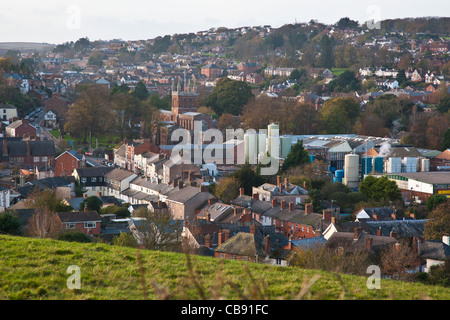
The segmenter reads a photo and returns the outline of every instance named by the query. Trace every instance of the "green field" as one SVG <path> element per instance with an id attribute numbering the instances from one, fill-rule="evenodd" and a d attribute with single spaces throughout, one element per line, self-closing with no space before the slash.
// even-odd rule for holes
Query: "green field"
<path id="1" fill-rule="evenodd" d="M 334 75 L 339 76 L 343 73 L 349 69 L 347 68 L 333 68 L 329 70 L 334 74 Z"/>
<path id="2" fill-rule="evenodd" d="M 277 299 L 290 300 L 298 298 L 307 299 L 339 299 L 390 300 L 429 299 L 446 300 L 450 298 L 450 289 L 441 287 L 387 280 L 381 280 L 381 289 L 371 290 L 366 287 L 367 278 L 289 267 L 281 267 L 173 253 L 141 250 L 98 243 L 84 244 L 45 239 L 38 239 L 1 235 L 0 240 L 0 299 L 82 300 L 87 299 L 110 300 L 172 299 L 177 300 L 223 299 L 234 300 L 248 298 L 255 300 L 270 300 Z M 67 282 L 71 274 L 67 270 L 73 264 L 80 268 L 80 289 L 68 289 Z"/>
<path id="3" fill-rule="evenodd" d="M 95 148 L 98 141 L 98 147 L 103 147 L 107 149 L 111 149 L 115 147 L 119 140 L 118 136 L 106 135 L 104 136 L 99 138 L 93 137 L 92 140 L 92 147 Z M 75 138 L 70 136 L 69 134 L 65 134 L 63 139 L 69 142 L 70 141 L 72 140 L 74 144 L 74 148 L 79 147 L 84 147 L 88 146 L 88 142 L 87 144 L 81 144 L 79 138 Z M 50 133 L 57 139 L 59 139 L 60 134 L 60 130 L 50 130 Z"/>

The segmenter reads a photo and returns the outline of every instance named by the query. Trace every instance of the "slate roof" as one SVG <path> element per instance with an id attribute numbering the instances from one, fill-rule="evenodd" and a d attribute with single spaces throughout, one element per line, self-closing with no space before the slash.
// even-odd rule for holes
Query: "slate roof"
<path id="1" fill-rule="evenodd" d="M 75 169 L 80 177 L 99 177 L 103 176 L 107 173 L 115 169 L 111 167 L 87 167 L 85 168 L 79 168 Z"/>
<path id="2" fill-rule="evenodd" d="M 74 211 L 70 212 L 58 212 L 57 214 L 62 223 L 75 222 L 90 222 L 94 221 L 97 222 L 101 222 L 101 218 L 96 211 Z"/>
<path id="3" fill-rule="evenodd" d="M 190 200 L 194 197 L 201 192 L 200 188 L 191 186 L 185 186 L 180 189 L 176 189 L 168 196 L 168 200 L 181 203 L 185 203 Z"/>
<path id="4" fill-rule="evenodd" d="M 55 156 L 56 152 L 55 145 L 53 141 L 29 141 L 30 145 L 30 156 Z M 27 141 L 8 141 L 7 143 L 8 155 L 11 156 L 27 156 Z"/>
<path id="5" fill-rule="evenodd" d="M 126 170 L 115 168 L 113 170 L 108 172 L 105 174 L 105 178 L 112 180 L 121 181 L 131 176 L 132 175 L 134 175 L 134 173 Z"/>
<path id="6" fill-rule="evenodd" d="M 337 249 L 342 246 L 346 252 L 353 252 L 361 250 L 364 250 L 366 243 L 366 238 L 372 238 L 372 252 L 375 252 L 381 250 L 387 246 L 395 243 L 398 241 L 392 237 L 370 235 L 363 232 L 357 240 L 354 240 L 354 232 L 334 232 L 325 244 L 326 247 L 332 249 Z"/>
<path id="7" fill-rule="evenodd" d="M 376 235 L 378 230 L 381 229 L 382 235 L 385 236 L 390 236 L 391 231 L 395 231 L 398 235 L 398 236 L 402 238 L 423 237 L 424 228 L 425 222 L 429 220 L 427 219 L 413 220 L 407 219 L 409 220 L 402 220 L 380 221 L 368 221 L 364 224 L 367 226 L 362 228 L 372 235 Z"/>
<path id="8" fill-rule="evenodd" d="M 432 240 L 430 241 L 426 241 L 422 243 L 420 256 L 421 258 L 439 260 L 443 260 L 447 259 L 450 255 L 450 247 L 446 244 L 441 241 L 437 240 Z"/>

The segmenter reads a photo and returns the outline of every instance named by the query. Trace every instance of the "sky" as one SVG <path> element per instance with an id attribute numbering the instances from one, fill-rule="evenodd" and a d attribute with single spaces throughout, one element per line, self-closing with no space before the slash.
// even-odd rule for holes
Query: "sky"
<path id="1" fill-rule="evenodd" d="M 378 0 L 318 0 L 314 1 L 290 0 L 227 0 L 223 1 L 203 0 L 107 0 L 58 0 L 32 0 L 10 1 L 0 0 L 0 42 L 35 42 L 57 44 L 76 40 L 82 37 L 88 37 L 91 41 L 116 39 L 131 40 L 141 40 L 150 39 L 160 36 L 202 31 L 215 27 L 233 28 L 243 26 L 271 25 L 276 28 L 286 24 L 298 22 L 308 22 L 312 19 L 329 24 L 336 23 L 341 17 L 348 17 L 361 23 L 370 20 L 378 21 L 393 18 L 437 16 L 450 16 L 450 1 L 446 0 L 423 1 L 413 0 L 406 1 Z"/>

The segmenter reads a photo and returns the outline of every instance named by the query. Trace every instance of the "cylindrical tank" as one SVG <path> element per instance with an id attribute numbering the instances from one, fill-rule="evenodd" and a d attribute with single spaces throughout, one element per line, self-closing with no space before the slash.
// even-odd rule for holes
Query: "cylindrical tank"
<path id="1" fill-rule="evenodd" d="M 344 170 L 336 170 L 335 173 L 335 177 L 338 178 L 344 178 Z"/>
<path id="2" fill-rule="evenodd" d="M 245 160 L 250 164 L 257 164 L 258 147 L 257 140 L 257 135 L 254 133 L 248 133 L 244 135 L 245 147 L 246 155 Z"/>
<path id="3" fill-rule="evenodd" d="M 345 174 L 344 176 L 343 183 L 350 188 L 357 188 L 359 184 L 359 156 L 356 154 L 347 154 L 346 156 L 345 154 L 344 167 Z"/>
<path id="4" fill-rule="evenodd" d="M 338 177 L 334 177 L 333 179 L 333 183 L 339 182 L 342 183 L 342 178 Z"/>
<path id="5" fill-rule="evenodd" d="M 282 158 L 286 158 L 292 147 L 292 138 L 284 136 L 282 136 L 281 138 L 280 136 L 281 152 L 281 156 Z"/>
<path id="6" fill-rule="evenodd" d="M 372 163 L 373 161 L 372 157 L 362 157 L 361 162 L 361 180 L 363 180 L 365 175 L 369 174 L 371 173 L 373 168 Z"/>
<path id="7" fill-rule="evenodd" d="M 421 164 L 421 171 L 427 172 L 430 171 L 430 159 L 422 159 Z"/>
<path id="8" fill-rule="evenodd" d="M 268 126 L 267 149 L 267 152 L 269 152 L 270 156 L 275 158 L 279 158 L 280 154 L 280 144 L 279 129 L 279 125 L 273 123 L 269 125 Z"/>
<path id="9" fill-rule="evenodd" d="M 377 173 L 383 173 L 384 159 L 383 157 L 374 157 L 373 160 L 373 164 L 372 164 L 374 172 Z"/>
<path id="10" fill-rule="evenodd" d="M 386 163 L 386 172 L 389 173 L 400 173 L 402 168 L 402 163 L 401 158 L 395 157 L 389 157 Z"/>
<path id="11" fill-rule="evenodd" d="M 266 150 L 267 136 L 265 133 L 258 133 L 258 154 L 266 154 L 267 148 Z"/>

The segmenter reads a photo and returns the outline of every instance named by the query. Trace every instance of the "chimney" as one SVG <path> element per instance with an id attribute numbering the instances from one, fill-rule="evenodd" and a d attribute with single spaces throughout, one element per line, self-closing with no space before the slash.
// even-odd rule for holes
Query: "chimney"
<path id="1" fill-rule="evenodd" d="M 271 252 L 271 246 L 270 235 L 267 235 L 264 239 L 264 249 L 267 254 L 270 254 Z"/>
<path id="2" fill-rule="evenodd" d="M 236 216 L 238 213 L 238 211 L 236 207 L 234 209 L 234 215 Z"/>
<path id="3" fill-rule="evenodd" d="M 216 198 L 212 197 L 214 198 L 209 198 L 208 201 L 208 205 L 210 206 L 216 202 Z"/>
<path id="4" fill-rule="evenodd" d="M 365 243 L 365 249 L 369 251 L 372 249 L 372 245 L 373 239 L 372 237 L 367 237 Z"/>
<path id="5" fill-rule="evenodd" d="M 101 197 L 101 192 L 97 192 L 97 197 Z"/>
<path id="6" fill-rule="evenodd" d="M 206 236 L 205 234 L 205 245 L 206 247 L 210 248 L 212 247 L 211 242 L 211 237 L 208 233 Z"/>
<path id="7" fill-rule="evenodd" d="M 224 233 L 220 232 L 218 234 L 218 245 L 220 245 L 224 242 L 223 239 L 223 234 Z"/>
<path id="8" fill-rule="evenodd" d="M 360 227 L 356 227 L 358 228 L 354 228 L 354 240 L 358 240 L 362 232 L 362 228 Z"/>
<path id="9" fill-rule="evenodd" d="M 245 195 L 244 190 L 244 188 L 241 188 L 239 189 L 240 195 L 241 196 Z"/>
<path id="10" fill-rule="evenodd" d="M 278 174 L 277 177 L 277 185 L 280 189 L 281 192 L 281 178 Z"/>
<path id="11" fill-rule="evenodd" d="M 287 188 L 289 183 L 289 179 L 286 177 L 285 176 L 284 183 L 285 190 L 287 190 Z"/>
<path id="12" fill-rule="evenodd" d="M 250 227 L 250 233 L 254 235 L 256 234 L 256 228 L 255 224 L 251 224 Z"/>
<path id="13" fill-rule="evenodd" d="M 330 210 L 324 209 L 323 212 L 323 220 L 328 221 L 330 221 L 332 216 L 332 211 Z"/>
<path id="14" fill-rule="evenodd" d="M 382 236 L 382 230 L 380 226 L 377 231 L 377 236 Z"/>
<path id="15" fill-rule="evenodd" d="M 292 202 L 290 202 L 289 205 L 289 210 L 290 212 L 293 211 L 294 207 L 294 203 Z"/>
<path id="16" fill-rule="evenodd" d="M 192 170 L 189 170 L 188 174 L 188 178 L 189 186 L 191 184 L 192 180 Z"/>
<path id="17" fill-rule="evenodd" d="M 201 192 L 209 192 L 209 189 L 207 185 L 201 185 L 200 188 Z"/>
<path id="18" fill-rule="evenodd" d="M 207 216 L 207 221 L 211 221 L 211 215 L 208 211 Z"/>
<path id="19" fill-rule="evenodd" d="M 289 237 L 288 248 L 288 250 L 291 250 L 292 248 L 292 243 L 293 237 L 291 234 Z"/>
<path id="20" fill-rule="evenodd" d="M 396 214 L 394 213 L 392 213 L 391 216 L 392 220 L 397 220 Z"/>
<path id="21" fill-rule="evenodd" d="M 253 193 L 252 197 L 254 200 L 258 200 L 259 198 L 259 194 L 257 193 Z"/>
<path id="22" fill-rule="evenodd" d="M 224 242 L 225 242 L 229 239 L 230 235 L 230 230 L 228 229 L 226 229 L 223 231 L 224 235 Z"/>
<path id="23" fill-rule="evenodd" d="M 306 180 L 305 182 L 304 180 L 303 185 L 303 189 L 306 190 L 307 190 Z"/>
<path id="24" fill-rule="evenodd" d="M 85 192 L 83 195 L 83 198 L 87 198 L 87 194 Z"/>
<path id="25" fill-rule="evenodd" d="M 307 203 L 305 206 L 305 214 L 308 214 L 313 213 L 313 207 L 312 203 Z"/>
<path id="26" fill-rule="evenodd" d="M 281 203 L 281 208 L 283 211 L 286 207 L 286 200 L 282 200 Z"/>
<path id="27" fill-rule="evenodd" d="M 397 232 L 393 230 L 390 232 L 390 237 L 397 239 L 398 239 L 398 232 Z"/>
<path id="28" fill-rule="evenodd" d="M 7 140 L 3 140 L 3 156 L 7 156 L 8 155 Z"/>
<path id="29" fill-rule="evenodd" d="M 331 222 L 334 226 L 336 223 L 336 219 L 333 215 L 331 218 Z"/>
<path id="30" fill-rule="evenodd" d="M 178 183 L 178 188 L 181 189 L 183 188 L 183 181 L 179 180 Z"/>
<path id="31" fill-rule="evenodd" d="M 373 216 L 372 216 L 374 220 L 378 220 L 378 218 L 377 214 L 373 214 Z"/>
<path id="32" fill-rule="evenodd" d="M 278 206 L 277 205 L 277 199 L 272 199 L 272 207 Z"/>
<path id="33" fill-rule="evenodd" d="M 415 214 L 416 213 L 410 213 L 410 218 L 415 219 L 416 219 Z"/>

